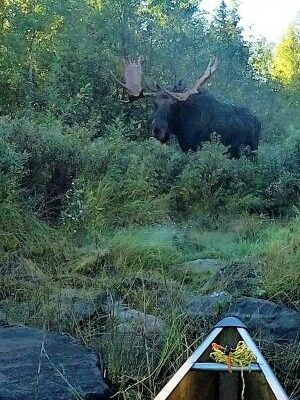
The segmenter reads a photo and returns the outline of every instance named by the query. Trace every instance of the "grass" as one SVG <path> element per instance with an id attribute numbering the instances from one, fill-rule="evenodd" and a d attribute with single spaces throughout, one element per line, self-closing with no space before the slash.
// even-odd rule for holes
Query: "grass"
<path id="1" fill-rule="evenodd" d="M 281 226 L 276 225 L 265 231 L 265 244 L 262 253 L 265 259 L 265 267 L 263 271 L 263 285 L 268 296 L 274 300 L 278 300 L 295 308 L 300 309 L 299 301 L 300 297 L 300 218 L 296 217 L 295 219 Z"/>
<path id="2" fill-rule="evenodd" d="M 257 257 L 262 260 L 262 283 L 266 297 L 298 309 L 299 289 L 299 217 L 286 223 L 250 216 L 244 216 L 238 219 L 225 218 L 220 221 L 218 228 L 211 229 L 195 222 L 155 225 L 140 228 L 132 227 L 102 232 L 97 242 L 83 241 L 81 247 L 62 235 L 62 231 L 51 228 L 34 217 L 23 214 L 18 208 L 1 219 L 2 229 L 6 241 L 2 240 L 1 267 L 10 265 L 8 280 L 2 281 L 2 299 L 0 309 L 6 309 L 9 321 L 71 333 L 86 345 L 94 347 L 101 355 L 112 386 L 120 400 L 143 399 L 152 399 L 169 378 L 179 367 L 220 317 L 217 313 L 209 320 L 203 320 L 197 323 L 183 320 L 181 295 L 196 290 L 199 294 L 199 281 L 187 280 L 175 275 L 170 267 L 181 262 L 198 258 L 214 258 L 222 260 L 228 265 L 234 261 Z M 161 318 L 167 324 L 163 336 L 149 338 L 141 332 L 138 336 L 129 330 L 120 330 L 120 324 L 105 307 L 99 306 L 104 297 L 117 300 L 121 298 L 132 308 Z M 263 348 L 288 391 L 298 392 L 295 377 L 300 347 L 296 344 L 276 349 L 265 344 Z M 96 299 L 98 294 L 97 310 L 92 317 L 82 321 L 70 304 L 60 300 L 58 294 L 67 288 L 77 289 L 79 297 Z M 13 245 L 8 241 L 11 232 L 14 238 Z M 66 306 L 70 317 L 65 318 Z"/>

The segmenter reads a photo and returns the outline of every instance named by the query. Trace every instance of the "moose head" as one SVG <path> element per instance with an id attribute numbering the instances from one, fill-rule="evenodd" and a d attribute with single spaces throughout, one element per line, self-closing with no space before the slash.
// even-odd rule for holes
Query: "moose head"
<path id="1" fill-rule="evenodd" d="M 234 156 L 239 156 L 241 147 L 249 147 L 251 151 L 257 149 L 259 140 L 260 124 L 257 118 L 246 109 L 221 102 L 214 98 L 203 86 L 214 74 L 218 68 L 219 63 L 217 59 L 210 60 L 205 71 L 192 87 L 188 88 L 181 82 L 170 90 L 166 88 L 161 88 L 157 85 L 153 88 L 143 85 L 141 60 L 136 61 L 124 61 L 124 83 L 115 77 L 117 81 L 126 91 L 128 95 L 128 103 L 150 96 L 154 98 L 154 108 L 152 120 L 151 136 L 163 143 L 167 142 L 172 134 L 177 137 L 180 148 L 185 152 L 190 150 L 195 151 L 204 141 L 208 141 L 213 133 L 217 133 L 220 137 L 222 143 L 229 148 L 230 153 Z"/>
<path id="2" fill-rule="evenodd" d="M 191 88 L 186 88 L 186 87 L 181 80 L 178 84 L 174 86 L 172 91 L 157 85 L 155 88 L 144 85 L 142 85 L 142 76 L 141 59 L 139 58 L 137 62 L 123 60 L 124 66 L 124 83 L 115 77 L 116 81 L 127 91 L 128 97 L 128 103 L 150 96 L 154 98 L 154 109 L 152 121 L 151 136 L 164 143 L 168 141 L 172 133 L 171 120 L 172 111 L 175 109 L 174 104 L 182 102 L 180 103 L 186 102 L 189 98 L 191 96 L 199 93 L 206 81 L 214 74 L 217 69 L 219 64 L 217 59 L 210 60 L 206 69 L 202 76 L 197 80 Z"/>

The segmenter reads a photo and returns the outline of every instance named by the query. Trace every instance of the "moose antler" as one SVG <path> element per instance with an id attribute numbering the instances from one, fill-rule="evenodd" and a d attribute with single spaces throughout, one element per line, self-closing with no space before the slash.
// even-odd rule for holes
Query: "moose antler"
<path id="1" fill-rule="evenodd" d="M 169 95 L 177 100 L 181 101 L 185 101 L 193 94 L 197 94 L 206 81 L 214 74 L 218 67 L 219 63 L 219 62 L 217 58 L 213 61 L 211 58 L 206 69 L 204 73 L 195 83 L 193 87 L 181 93 L 168 91 L 166 88 L 165 90 Z"/>
<path id="2" fill-rule="evenodd" d="M 123 60 L 124 66 L 124 76 L 125 84 L 121 81 L 112 73 L 113 76 L 118 83 L 128 92 L 129 98 L 129 102 L 148 96 L 151 96 L 155 94 L 155 92 L 146 92 L 142 86 L 142 77 L 141 58 L 139 58 L 137 62 L 130 60 L 129 61 Z"/>

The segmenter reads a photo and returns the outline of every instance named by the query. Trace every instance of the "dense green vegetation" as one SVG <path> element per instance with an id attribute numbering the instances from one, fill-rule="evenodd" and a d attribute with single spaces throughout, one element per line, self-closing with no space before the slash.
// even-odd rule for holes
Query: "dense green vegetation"
<path id="1" fill-rule="evenodd" d="M 0 244 L 1 299 L 10 302 L 12 320 L 71 332 L 87 343 L 97 345 L 96 321 L 83 328 L 57 318 L 59 306 L 50 295 L 70 286 L 94 292 L 103 290 L 120 294 L 130 305 L 163 318 L 168 326 L 161 354 L 148 358 L 146 370 L 126 371 L 126 345 L 120 353 L 112 340 L 110 356 L 104 357 L 112 384 L 122 399 L 151 398 L 194 346 L 197 332 L 198 339 L 206 335 L 213 321 L 202 321 L 201 327 L 187 326 L 182 321 L 177 291 L 220 290 L 204 276 L 190 279 L 180 274 L 174 276 L 170 269 L 174 264 L 199 257 L 220 259 L 226 262 L 259 259 L 261 263 L 261 284 L 252 295 L 274 300 L 299 310 L 300 274 L 299 270 L 300 252 L 300 136 L 299 92 L 300 82 L 300 34 L 296 25 L 292 25 L 273 53 L 272 45 L 264 41 L 245 42 L 239 23 L 238 7 L 228 8 L 223 1 L 212 19 L 207 19 L 196 0 L 64 0 L 4 0 L 0 5 Z M 216 54 L 222 62 L 210 88 L 220 99 L 248 107 L 258 115 L 263 125 L 261 142 L 254 161 L 244 156 L 232 160 L 216 136 L 197 153 L 183 154 L 176 144 L 162 145 L 153 139 L 148 139 L 151 104 L 147 100 L 126 105 L 118 101 L 123 97 L 110 72 L 121 73 L 121 57 L 143 56 L 143 68 L 148 79 L 172 86 L 179 78 L 187 79 L 189 84 L 201 74 L 211 56 Z M 287 389 L 295 391 L 299 347 L 295 344 L 269 353 Z M 138 276 L 153 278 L 168 287 L 169 302 L 165 308 L 158 304 L 152 290 L 139 292 L 123 283 Z M 279 350 L 287 355 L 277 363 Z M 17 307 L 25 299 L 29 309 Z M 170 303 L 174 312 L 169 315 Z"/>

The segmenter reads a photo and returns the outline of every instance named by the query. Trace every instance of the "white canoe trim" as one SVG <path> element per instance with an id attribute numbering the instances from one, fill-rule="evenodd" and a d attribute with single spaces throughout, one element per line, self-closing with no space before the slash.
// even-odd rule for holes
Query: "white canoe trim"
<path id="1" fill-rule="evenodd" d="M 275 396 L 279 400 L 289 400 L 289 398 L 270 367 L 258 348 L 246 329 L 242 328 L 237 328 L 237 329 L 243 340 L 246 344 L 252 351 L 255 355 L 257 359 L 257 363 L 258 363 L 266 380 L 269 385 Z"/>
<path id="2" fill-rule="evenodd" d="M 179 383 L 191 369 L 198 359 L 211 344 L 216 337 L 220 334 L 223 328 L 215 328 L 206 338 L 202 343 L 193 353 L 175 374 L 161 391 L 155 398 L 154 400 L 166 400 L 176 387 Z"/>

